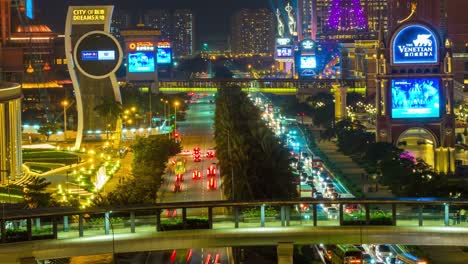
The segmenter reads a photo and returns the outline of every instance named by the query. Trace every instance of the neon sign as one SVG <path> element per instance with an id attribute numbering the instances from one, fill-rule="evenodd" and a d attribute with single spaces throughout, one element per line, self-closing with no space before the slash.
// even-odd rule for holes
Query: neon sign
<path id="1" fill-rule="evenodd" d="M 425 26 L 412 24 L 399 30 L 394 37 L 392 43 L 392 64 L 432 64 L 438 62 L 438 44 L 435 33 Z"/>
<path id="2" fill-rule="evenodd" d="M 305 39 L 301 42 L 301 46 L 302 50 L 312 50 L 315 46 L 315 42 L 313 40 L 309 39 Z"/>
<path id="3" fill-rule="evenodd" d="M 75 9 L 71 12 L 73 12 L 73 16 L 72 17 L 73 21 L 104 21 L 106 17 L 106 14 L 105 9 L 100 8 L 96 9 L 82 8 L 84 9 Z"/>
<path id="4" fill-rule="evenodd" d="M 167 41 L 163 41 L 165 42 L 158 42 L 157 45 L 158 48 L 171 48 L 171 43 Z"/>
<path id="5" fill-rule="evenodd" d="M 277 38 L 276 41 L 276 45 L 279 46 L 286 46 L 291 44 L 291 39 L 289 38 Z"/>
<path id="6" fill-rule="evenodd" d="M 144 42 L 132 42 L 128 44 L 128 48 L 133 51 L 154 51 L 154 46 L 152 42 L 146 41 Z"/>

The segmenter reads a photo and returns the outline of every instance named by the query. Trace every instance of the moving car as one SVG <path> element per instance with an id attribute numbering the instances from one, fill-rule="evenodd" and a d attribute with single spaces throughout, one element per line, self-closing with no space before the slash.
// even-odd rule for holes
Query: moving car
<path id="1" fill-rule="evenodd" d="M 329 207 L 327 211 L 328 215 L 328 218 L 331 219 L 337 219 L 338 217 L 338 210 L 334 207 Z"/>
<path id="2" fill-rule="evenodd" d="M 214 158 L 215 156 L 215 151 L 213 150 L 207 150 L 206 153 L 206 157 L 209 158 Z"/>
<path id="3" fill-rule="evenodd" d="M 182 187 L 180 181 L 176 181 L 174 184 L 173 191 L 174 193 L 181 192 L 182 192 Z"/>
<path id="4" fill-rule="evenodd" d="M 323 194 L 320 192 L 316 192 L 313 194 L 314 198 L 319 199 L 323 199 Z"/>
<path id="5" fill-rule="evenodd" d="M 375 249 L 375 254 L 380 261 L 385 261 L 387 258 L 388 257 L 392 255 L 392 254 L 391 250 L 389 246 L 385 244 L 380 244 L 382 245 L 377 245 Z"/>
<path id="6" fill-rule="evenodd" d="M 186 160 L 181 158 L 178 158 L 175 162 L 174 166 L 174 170 L 175 174 L 182 174 L 186 172 L 186 170 L 185 166 Z"/>
<path id="7" fill-rule="evenodd" d="M 216 180 L 214 177 L 212 177 L 208 179 L 208 184 L 207 182 L 208 188 L 208 190 L 216 190 L 217 187 Z"/>
<path id="8" fill-rule="evenodd" d="M 362 256 L 362 264 L 373 264 L 377 263 L 375 261 L 370 254 L 364 253 Z"/>
<path id="9" fill-rule="evenodd" d="M 181 181 L 181 182 L 184 181 L 184 174 L 182 173 L 178 174 L 176 176 L 176 182 Z"/>
<path id="10" fill-rule="evenodd" d="M 194 162 L 201 162 L 201 155 L 200 154 L 196 154 L 195 156 L 194 154 Z"/>
<path id="11" fill-rule="evenodd" d="M 192 171 L 192 179 L 201 179 L 201 171 L 198 169 L 196 169 Z"/>
<path id="12" fill-rule="evenodd" d="M 211 165 L 207 168 L 207 176 L 209 177 L 216 176 L 217 172 L 216 165 L 213 164 Z"/>

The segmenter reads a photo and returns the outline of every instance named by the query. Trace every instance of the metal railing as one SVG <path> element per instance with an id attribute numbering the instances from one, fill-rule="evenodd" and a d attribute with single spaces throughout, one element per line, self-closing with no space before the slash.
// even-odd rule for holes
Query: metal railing
<path id="1" fill-rule="evenodd" d="M 28 210 L 11 210 L 5 211 L 0 224 L 1 228 L 1 242 L 3 243 L 55 238 L 61 239 L 110 234 L 110 226 L 115 234 L 142 232 L 156 232 L 187 229 L 209 229 L 300 226 L 308 227 L 325 226 L 399 226 L 404 227 L 419 226 L 440 227 L 455 226 L 468 229 L 468 223 L 463 209 L 468 209 L 468 201 L 461 200 L 426 199 L 371 199 L 367 200 L 357 199 L 322 200 L 306 199 L 291 201 L 265 201 L 243 202 L 221 201 L 171 203 L 148 205 L 131 205 L 123 207 L 95 208 L 84 210 L 78 210 L 70 208 L 51 208 Z"/>

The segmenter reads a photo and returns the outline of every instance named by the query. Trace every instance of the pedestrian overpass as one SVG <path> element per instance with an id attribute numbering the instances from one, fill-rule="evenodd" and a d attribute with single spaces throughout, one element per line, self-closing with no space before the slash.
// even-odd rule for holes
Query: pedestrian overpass
<path id="1" fill-rule="evenodd" d="M 3 263 L 27 263 L 30 259 L 42 260 L 87 255 L 209 247 L 214 247 L 274 245 L 278 247 L 279 263 L 291 263 L 293 244 L 384 244 L 468 246 L 468 224 L 465 218 L 455 213 L 462 208 L 468 208 L 468 201 L 460 200 L 414 199 L 374 199 L 370 200 L 350 199 L 327 200 L 304 199 L 293 201 L 268 201 L 246 202 L 217 201 L 203 202 L 173 203 L 78 210 L 69 208 L 54 208 L 27 210 L 8 210 L 2 215 L 0 258 Z M 339 210 L 334 213 L 328 209 L 332 205 Z"/>
<path id="2" fill-rule="evenodd" d="M 338 84 L 342 86 L 350 87 L 350 90 L 362 93 L 365 93 L 365 85 L 364 81 L 352 80 L 321 79 L 302 80 L 294 79 L 227 79 L 223 80 L 201 79 L 195 79 L 193 80 L 176 81 L 172 80 L 164 80 L 158 82 L 158 88 L 159 92 L 166 93 L 196 92 L 211 93 L 216 93 L 218 88 L 231 85 L 235 85 L 241 87 L 243 91 L 251 93 L 260 92 L 264 93 L 285 94 L 297 94 L 312 95 L 321 92 L 330 92 L 333 88 L 333 86 Z"/>

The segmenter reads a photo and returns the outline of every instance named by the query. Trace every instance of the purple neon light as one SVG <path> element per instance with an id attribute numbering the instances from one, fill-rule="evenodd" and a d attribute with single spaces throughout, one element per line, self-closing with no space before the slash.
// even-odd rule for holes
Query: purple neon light
<path id="1" fill-rule="evenodd" d="M 340 31 L 359 30 L 366 29 L 367 25 L 366 19 L 361 5 L 360 0 L 331 0 L 328 19 L 328 24 L 329 28 L 333 30 Z"/>

